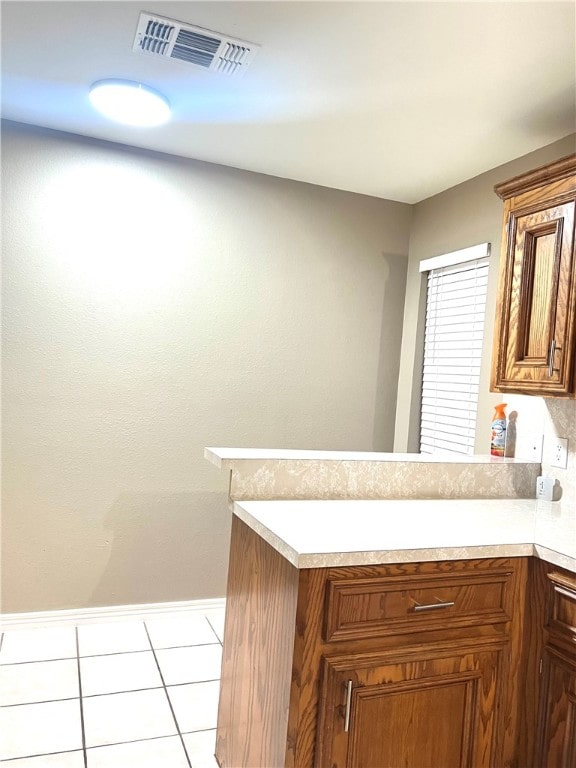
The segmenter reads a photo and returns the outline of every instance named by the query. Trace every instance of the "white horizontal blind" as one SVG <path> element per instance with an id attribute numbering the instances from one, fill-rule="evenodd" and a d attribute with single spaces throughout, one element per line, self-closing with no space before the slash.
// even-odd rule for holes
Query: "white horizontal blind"
<path id="1" fill-rule="evenodd" d="M 469 455 L 473 454 L 484 325 L 488 268 L 489 260 L 486 256 L 461 263 L 432 269 L 428 273 L 428 281 L 421 409 L 420 450 L 423 454 L 444 451 Z"/>

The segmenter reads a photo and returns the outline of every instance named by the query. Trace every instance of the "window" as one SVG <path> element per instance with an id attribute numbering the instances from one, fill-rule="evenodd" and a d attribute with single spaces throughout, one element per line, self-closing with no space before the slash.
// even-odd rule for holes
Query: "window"
<path id="1" fill-rule="evenodd" d="M 444 451 L 468 455 L 473 454 L 485 314 L 489 247 L 487 243 L 420 262 L 420 272 L 428 272 L 420 434 L 420 450 L 423 454 Z"/>

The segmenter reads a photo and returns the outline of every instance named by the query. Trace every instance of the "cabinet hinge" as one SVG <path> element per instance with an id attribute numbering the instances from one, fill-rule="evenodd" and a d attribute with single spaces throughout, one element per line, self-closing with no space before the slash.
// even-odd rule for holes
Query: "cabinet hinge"
<path id="1" fill-rule="evenodd" d="M 539 661 L 539 672 L 540 676 L 542 674 L 543 664 L 543 658 L 541 657 Z"/>

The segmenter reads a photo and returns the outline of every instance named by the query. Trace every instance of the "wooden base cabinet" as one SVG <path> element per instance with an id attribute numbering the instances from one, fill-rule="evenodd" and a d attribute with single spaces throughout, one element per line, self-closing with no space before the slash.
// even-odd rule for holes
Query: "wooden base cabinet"
<path id="1" fill-rule="evenodd" d="M 545 642 L 541 666 L 541 697 L 538 752 L 537 765 L 553 768 L 576 768 L 576 576 L 560 570 L 548 568 L 547 578 L 549 582 L 546 606 L 546 620 L 544 628 Z"/>
<path id="2" fill-rule="evenodd" d="M 552 768 L 576 768 L 576 660 L 547 647 L 543 659 L 543 701 L 541 743 L 538 764 Z"/>
<path id="3" fill-rule="evenodd" d="M 524 557 L 297 570 L 238 518 L 233 517 L 216 754 L 221 768 L 440 768 L 494 768 L 517 765 L 519 738 L 518 717 L 525 693 L 517 683 L 523 673 L 522 659 L 527 563 Z"/>

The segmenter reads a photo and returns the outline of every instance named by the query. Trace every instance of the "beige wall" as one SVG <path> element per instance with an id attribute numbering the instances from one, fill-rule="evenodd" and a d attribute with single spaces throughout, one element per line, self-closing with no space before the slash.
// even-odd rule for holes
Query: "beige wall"
<path id="1" fill-rule="evenodd" d="M 419 260 L 484 242 L 491 242 L 490 270 L 475 452 L 487 453 L 489 449 L 489 430 L 494 404 L 503 400 L 502 396 L 489 392 L 490 369 L 501 241 L 503 204 L 493 190 L 495 184 L 576 151 L 576 137 L 572 135 L 562 140 L 493 170 L 415 205 L 411 231 L 403 336 L 396 419 L 395 451 L 418 451 L 419 421 L 419 402 L 421 381 L 423 306 L 425 299 L 425 286 L 418 270 Z M 572 494 L 576 504 L 576 402 L 527 397 L 507 397 L 503 399 L 518 412 L 518 452 L 526 449 L 533 433 L 545 434 L 544 469 L 560 479 L 567 493 Z M 569 438 L 570 465 L 568 471 L 548 467 L 550 443 L 555 434 Z"/>
<path id="2" fill-rule="evenodd" d="M 3 127 L 4 387 L 4 420 L 2 610 L 8 612 L 206 598 L 224 595 L 229 523 L 225 478 L 202 458 L 205 445 L 392 450 L 410 212 L 409 206 L 103 143 L 6 122 Z"/>
<path id="3" fill-rule="evenodd" d="M 574 151 L 574 136 L 456 187 L 414 207 L 127 148 L 7 122 L 3 126 L 3 427 L 2 606 L 4 612 L 191 599 L 224 595 L 229 522 L 225 478 L 201 457 L 204 445 L 391 450 L 396 427 L 395 450 L 417 450 L 421 310 L 423 297 L 418 260 L 487 240 L 493 243 L 477 451 L 485 452 L 492 405 L 501 398 L 487 392 L 503 206 L 491 189 L 497 182 Z M 544 469 L 559 477 L 569 498 L 576 499 L 576 402 L 507 398 L 518 411 L 519 443 L 535 430 L 570 438 L 570 463 L 568 471 Z M 410 253 L 403 328 L 402 318 L 409 231 Z"/>

